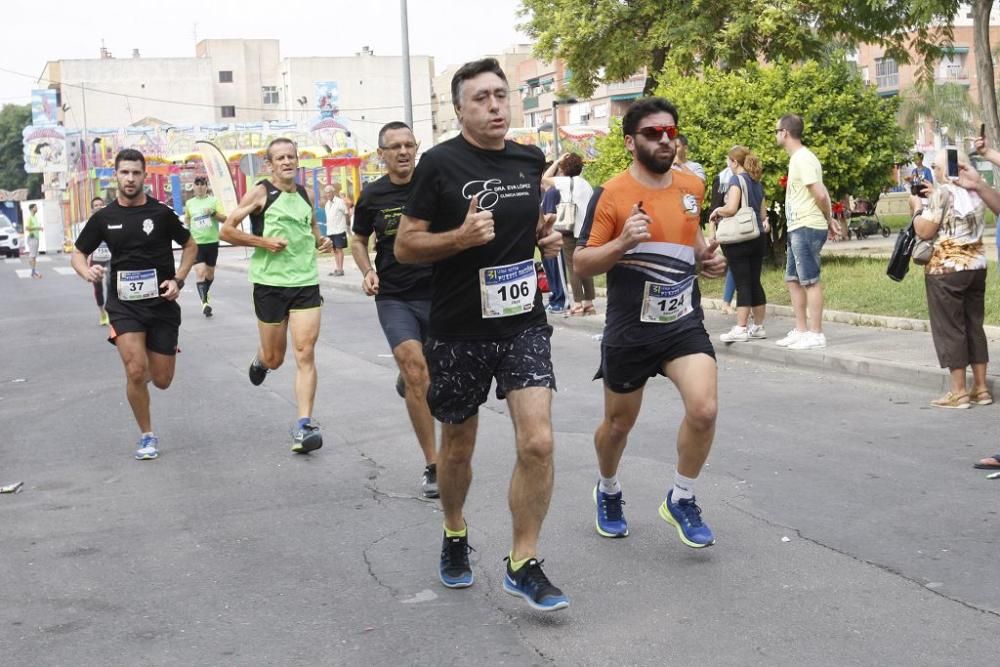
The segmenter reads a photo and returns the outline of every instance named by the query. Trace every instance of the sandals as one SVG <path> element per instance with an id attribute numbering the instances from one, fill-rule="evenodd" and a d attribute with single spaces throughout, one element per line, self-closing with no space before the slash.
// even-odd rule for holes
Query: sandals
<path id="1" fill-rule="evenodd" d="M 993 403 L 993 399 L 989 391 L 984 389 L 980 391 L 970 393 L 969 399 L 972 404 L 983 406 L 990 405 Z"/>
<path id="2" fill-rule="evenodd" d="M 585 306 L 582 310 L 582 316 L 590 316 L 598 314 L 597 313 L 596 309 L 592 304 Z"/>
<path id="3" fill-rule="evenodd" d="M 974 464 L 974 468 L 978 469 L 995 470 L 1000 470 L 1000 453 L 991 457 L 985 458 Z"/>
<path id="4" fill-rule="evenodd" d="M 585 308 L 579 303 L 575 303 L 572 307 L 566 311 L 566 316 L 579 316 L 585 314 Z"/>

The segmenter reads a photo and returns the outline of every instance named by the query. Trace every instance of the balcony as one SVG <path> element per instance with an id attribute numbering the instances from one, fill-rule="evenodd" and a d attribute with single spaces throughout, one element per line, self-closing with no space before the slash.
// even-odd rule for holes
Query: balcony
<path id="1" fill-rule="evenodd" d="M 899 87 L 899 75 L 898 72 L 895 73 L 877 76 L 875 80 L 877 91 L 880 95 L 889 95 L 898 93 Z"/>
<path id="2" fill-rule="evenodd" d="M 951 83 L 968 86 L 970 82 L 969 74 L 966 68 L 960 65 L 948 65 L 943 67 L 938 68 L 935 73 L 935 82 L 940 84 Z"/>

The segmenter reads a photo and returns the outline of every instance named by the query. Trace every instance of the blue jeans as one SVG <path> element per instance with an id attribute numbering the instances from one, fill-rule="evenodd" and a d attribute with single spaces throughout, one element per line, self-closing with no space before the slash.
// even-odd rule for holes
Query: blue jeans
<path id="1" fill-rule="evenodd" d="M 553 309 L 557 309 L 561 310 L 565 308 L 566 298 L 563 278 L 559 269 L 558 262 L 556 257 L 542 259 L 543 267 L 549 284 L 550 294 L 548 306 Z"/>
<path id="2" fill-rule="evenodd" d="M 820 252 L 827 239 L 828 231 L 810 228 L 799 228 L 788 232 L 787 258 L 785 282 L 797 282 L 803 286 L 812 285 L 820 281 Z"/>
<path id="3" fill-rule="evenodd" d="M 732 271 L 727 269 L 723 295 L 722 299 L 725 304 L 731 304 L 736 290 L 735 281 L 732 274 Z"/>

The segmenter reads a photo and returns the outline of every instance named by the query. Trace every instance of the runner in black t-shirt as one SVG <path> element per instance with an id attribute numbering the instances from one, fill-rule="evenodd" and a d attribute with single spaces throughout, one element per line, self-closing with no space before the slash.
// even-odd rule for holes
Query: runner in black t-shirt
<path id="1" fill-rule="evenodd" d="M 109 288 L 106 309 L 110 319 L 108 340 L 116 345 L 126 371 L 128 400 L 142 435 L 135 456 L 139 461 L 158 458 L 158 439 L 151 430 L 149 381 L 162 390 L 168 388 L 173 379 L 181 311 L 176 301 L 194 261 L 197 250 L 196 244 L 172 210 L 144 193 L 145 158 L 138 150 L 124 149 L 115 157 L 118 198 L 93 214 L 77 238 L 71 261 L 74 270 L 87 281 L 97 283 L 104 279 L 105 268 L 99 264 L 88 264 L 87 258 L 104 242 L 111 251 Z M 179 266 L 175 271 L 172 241 L 184 246 Z"/>
<path id="2" fill-rule="evenodd" d="M 550 501 L 553 481 L 551 394 L 556 385 L 551 363 L 550 334 L 534 269 L 535 245 L 551 256 L 559 251 L 562 239 L 540 216 L 540 180 L 545 160 L 540 150 L 505 140 L 510 114 L 507 79 L 495 58 L 464 64 L 452 78 L 452 96 L 463 134 L 426 152 L 416 170 L 394 249 L 400 262 L 433 262 L 430 332 L 425 350 L 431 378 L 428 400 L 432 414 L 443 423 L 438 474 L 445 524 L 439 576 L 446 587 L 469 587 L 473 582 L 463 505 L 471 480 L 471 459 L 476 439 L 478 406 L 485 402 L 494 376 L 499 398 L 507 398 L 515 430 L 518 456 L 509 492 L 514 538 L 503 584 L 505 591 L 524 598 L 532 607 L 546 612 L 568 607 L 567 597 L 548 581 L 537 558 L 537 540 Z"/>
<path id="3" fill-rule="evenodd" d="M 403 207 L 409 196 L 417 144 L 411 129 L 404 122 L 387 123 L 379 132 L 378 153 L 389 173 L 364 188 L 355 207 L 351 252 L 363 277 L 362 286 L 365 293 L 375 298 L 379 320 L 399 369 L 408 414 L 425 459 L 425 466 L 421 481 L 423 496 L 431 498 L 438 497 L 434 422 L 426 400 L 429 383 L 428 371 L 423 349 L 430 312 L 430 291 L 431 267 L 427 265 L 403 265 L 396 261 L 393 248 Z M 373 232 L 375 236 L 376 259 L 372 268 L 369 253 L 369 239 Z"/>
<path id="4" fill-rule="evenodd" d="M 93 283 L 93 289 L 95 301 L 99 310 L 99 326 L 107 326 L 109 322 L 108 314 L 105 310 L 105 280 L 98 280 Z M 106 275 L 110 259 L 111 254 L 107 244 L 102 242 L 96 250 L 92 253 L 88 259 L 90 265 L 98 264 L 104 269 Z M 103 197 L 93 197 L 91 204 L 92 211 L 96 212 L 105 206 Z"/>

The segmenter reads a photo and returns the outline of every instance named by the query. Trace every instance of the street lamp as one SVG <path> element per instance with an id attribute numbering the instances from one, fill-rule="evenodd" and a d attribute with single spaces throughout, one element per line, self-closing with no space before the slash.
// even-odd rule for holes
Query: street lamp
<path id="1" fill-rule="evenodd" d="M 553 99 L 553 113 L 552 120 L 553 142 L 554 155 L 553 156 L 553 161 L 557 161 L 560 153 L 560 147 L 558 131 L 558 125 L 557 108 L 561 105 L 572 105 L 578 103 L 578 99 L 570 97 L 571 98 L 559 99 Z"/>

